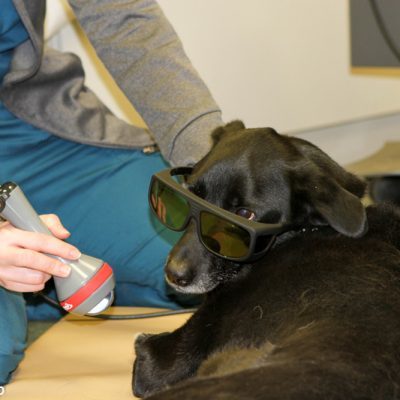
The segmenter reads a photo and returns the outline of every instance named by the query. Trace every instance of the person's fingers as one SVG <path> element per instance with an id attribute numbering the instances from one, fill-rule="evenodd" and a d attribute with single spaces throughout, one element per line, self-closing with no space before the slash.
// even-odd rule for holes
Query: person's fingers
<path id="1" fill-rule="evenodd" d="M 69 232 L 64 228 L 56 215 L 51 214 L 42 216 L 44 222 L 55 236 L 35 232 L 31 232 L 18 229 L 6 222 L 0 224 L 0 285 L 10 290 L 25 292 L 41 290 L 46 282 L 52 275 L 62 277 L 67 277 L 71 271 L 71 267 L 58 259 L 48 255 L 54 255 L 64 259 L 68 259 L 73 260 L 79 258 L 81 254 L 77 248 L 65 242 L 61 239 L 69 236 Z"/>
<path id="2" fill-rule="evenodd" d="M 25 267 L 43 272 L 52 275 L 61 277 L 65 277 L 69 275 L 71 268 L 70 266 L 54 258 L 48 256 L 39 252 L 24 248 L 8 247 L 5 252 L 0 248 L 0 262 L 5 266 L 10 265 L 20 267 Z M 0 268 L 2 268 L 1 264 Z"/>
<path id="3" fill-rule="evenodd" d="M 40 217 L 51 232 L 52 234 L 61 239 L 64 239 L 70 236 L 70 232 L 63 226 L 58 216 L 54 214 L 44 214 L 46 215 L 41 215 Z"/>
<path id="4" fill-rule="evenodd" d="M 78 249 L 74 246 L 52 236 L 40 233 L 34 232 L 23 231 L 12 227 L 11 229 L 2 229 L 0 233 L 0 247 L 6 243 L 10 246 L 15 246 L 40 252 L 58 256 L 64 258 L 71 259 L 73 260 L 79 258 L 81 254 Z M 24 265 L 30 267 L 29 263 Z"/>
<path id="5" fill-rule="evenodd" d="M 4 285 L 5 288 L 11 291 L 18 292 L 35 292 L 43 290 L 43 289 L 45 285 L 44 284 L 36 285 L 32 285 L 19 283 L 13 282 L 9 282 L 5 287 Z"/>
<path id="6" fill-rule="evenodd" d="M 28 268 L 11 266 L 2 266 L 0 269 L 0 281 L 1 285 L 5 287 L 9 285 L 9 282 L 15 283 L 19 283 L 29 285 L 41 285 L 46 283 L 51 277 L 51 275 L 46 273 Z"/>

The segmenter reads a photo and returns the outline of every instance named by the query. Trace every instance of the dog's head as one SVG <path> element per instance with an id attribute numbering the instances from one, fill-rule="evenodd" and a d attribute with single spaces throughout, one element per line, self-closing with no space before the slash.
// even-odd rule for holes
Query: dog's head
<path id="1" fill-rule="evenodd" d="M 360 199 L 365 190 L 365 183 L 342 168 L 320 149 L 308 142 L 297 138 L 280 135 L 270 128 L 246 129 L 242 122 L 235 121 L 213 132 L 214 145 L 211 151 L 195 167 L 188 183 L 189 189 L 202 198 L 220 207 L 245 217 L 268 223 L 290 223 L 297 226 L 312 225 L 328 225 L 341 234 L 351 237 L 361 237 L 367 230 L 366 215 Z M 208 252 L 201 244 L 197 236 L 195 222 L 192 220 L 183 236 L 170 253 L 165 269 L 167 281 L 178 291 L 188 293 L 205 293 L 215 288 L 218 284 L 242 273 L 252 267 L 224 260 Z"/>

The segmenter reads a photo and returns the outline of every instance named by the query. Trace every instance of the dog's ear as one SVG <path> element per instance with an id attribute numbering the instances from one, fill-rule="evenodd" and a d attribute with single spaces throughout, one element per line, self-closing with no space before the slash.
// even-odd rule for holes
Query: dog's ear
<path id="1" fill-rule="evenodd" d="M 360 200 L 366 190 L 366 182 L 345 170 L 325 153 L 317 147 L 308 142 L 298 138 L 291 138 L 291 142 L 303 157 L 303 163 L 296 168 L 294 185 L 297 196 L 304 201 L 308 208 L 306 217 L 311 224 L 320 225 L 328 224 L 337 231 L 347 236 L 354 237 L 359 237 L 366 233 L 368 228 L 365 209 Z"/>
<path id="2" fill-rule="evenodd" d="M 308 192 L 308 204 L 311 209 L 309 214 L 311 223 L 318 225 L 327 223 L 335 230 L 349 237 L 359 237 L 365 234 L 368 228 L 365 209 L 358 197 L 341 186 L 334 180 L 325 176 L 319 183 L 311 183 Z"/>
<path id="3" fill-rule="evenodd" d="M 239 120 L 235 120 L 231 122 L 230 122 L 224 126 L 219 127 L 214 130 L 212 134 L 212 138 L 214 143 L 214 145 L 220 140 L 222 136 L 229 132 L 232 132 L 241 130 L 245 129 L 245 126 L 243 122 Z"/>
<path id="4" fill-rule="evenodd" d="M 319 148 L 307 141 L 296 137 L 289 137 L 290 141 L 301 154 L 307 160 L 312 164 L 318 166 L 320 170 L 325 176 L 334 178 L 337 183 L 351 193 L 361 198 L 365 193 L 367 185 L 365 181 L 358 177 L 350 173 L 343 168 L 324 152 Z"/>

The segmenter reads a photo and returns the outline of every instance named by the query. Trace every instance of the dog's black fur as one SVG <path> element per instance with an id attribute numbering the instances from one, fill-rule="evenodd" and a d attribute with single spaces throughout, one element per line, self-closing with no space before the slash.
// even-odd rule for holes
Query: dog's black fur
<path id="1" fill-rule="evenodd" d="M 303 228 L 280 235 L 271 250 L 256 263 L 240 265 L 225 261 L 208 253 L 199 242 L 192 223 L 171 253 L 166 266 L 166 278 L 178 291 L 194 293 L 207 293 L 204 303 L 183 327 L 171 333 L 139 336 L 135 344 L 137 357 L 134 368 L 133 389 L 135 394 L 154 400 L 245 399 L 308 399 L 400 399 L 400 214 L 394 207 L 385 206 L 369 207 L 366 211 L 359 200 L 365 189 L 364 182 L 345 171 L 318 148 L 303 140 L 279 135 L 272 129 L 246 129 L 241 122 L 236 121 L 214 132 L 215 145 L 209 154 L 196 165 L 188 187 L 200 196 L 217 205 L 234 212 L 241 208 L 251 209 L 260 222 L 291 222 Z"/>

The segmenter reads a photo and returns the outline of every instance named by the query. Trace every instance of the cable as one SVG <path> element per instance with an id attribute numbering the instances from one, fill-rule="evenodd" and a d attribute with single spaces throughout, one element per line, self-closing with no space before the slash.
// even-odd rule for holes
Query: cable
<path id="1" fill-rule="evenodd" d="M 99 319 L 108 320 L 114 320 L 143 319 L 160 317 L 165 316 L 169 316 L 188 313 L 192 313 L 198 310 L 196 308 L 189 308 L 187 309 L 171 310 L 155 312 L 138 314 L 132 314 L 110 315 L 106 314 L 90 315 L 85 315 L 85 317 L 95 318 Z M 59 303 L 52 298 L 46 295 L 42 292 L 36 293 L 41 296 L 44 300 L 53 306 L 59 309 L 64 310 L 59 304 Z"/>
<path id="2" fill-rule="evenodd" d="M 113 315 L 104 314 L 94 315 L 86 315 L 89 317 L 100 319 L 118 320 L 122 320 L 131 319 L 131 320 L 138 319 L 143 319 L 159 317 L 190 313 L 197 311 L 196 307 L 195 308 L 187 309 L 172 310 L 155 312 L 139 314 Z"/>
<path id="3" fill-rule="evenodd" d="M 372 10 L 373 15 L 379 29 L 386 43 L 398 61 L 400 62 L 400 52 L 397 47 L 394 41 L 391 37 L 379 9 L 375 0 L 369 0 L 370 6 Z"/>

